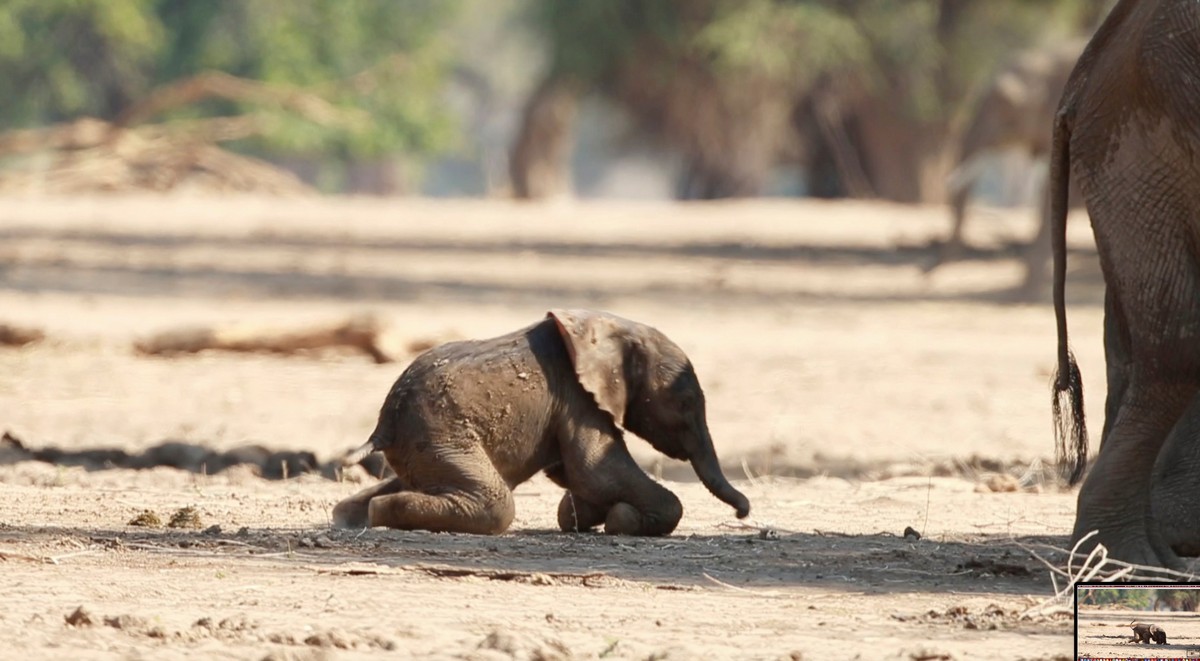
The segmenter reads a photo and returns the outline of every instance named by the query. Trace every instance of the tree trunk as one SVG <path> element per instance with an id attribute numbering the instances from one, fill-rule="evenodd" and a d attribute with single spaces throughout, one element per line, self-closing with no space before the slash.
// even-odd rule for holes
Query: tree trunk
<path id="1" fill-rule="evenodd" d="M 383 158 L 376 160 L 353 160 L 346 165 L 345 193 L 382 196 L 398 195 L 406 192 L 406 187 L 402 169 L 394 159 Z"/>
<path id="2" fill-rule="evenodd" d="M 945 180 L 951 168 L 952 160 L 947 144 L 945 127 L 913 121 L 896 112 L 891 108 L 879 103 L 867 103 L 856 109 L 864 165 L 874 190 L 880 198 L 903 203 L 930 203 L 943 201 L 945 194 Z"/>
<path id="3" fill-rule="evenodd" d="M 511 151 L 509 167 L 513 196 L 519 199 L 543 199 L 571 194 L 569 161 L 572 144 L 571 138 L 578 109 L 578 89 L 569 81 L 551 74 L 538 86 L 526 105 L 521 127 Z"/>
<path id="4" fill-rule="evenodd" d="M 690 200 L 708 200 L 743 197 L 751 197 L 760 194 L 764 186 L 761 176 L 757 176 L 737 171 L 722 164 L 708 164 L 703 158 L 690 158 L 686 164 L 676 195 L 677 199 Z"/>

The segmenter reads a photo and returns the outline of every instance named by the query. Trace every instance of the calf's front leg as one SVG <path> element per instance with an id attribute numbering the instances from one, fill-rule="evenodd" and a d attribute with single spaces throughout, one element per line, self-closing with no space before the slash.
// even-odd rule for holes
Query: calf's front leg
<path id="1" fill-rule="evenodd" d="M 603 520 L 606 534 L 652 536 L 669 535 L 682 517 L 682 505 L 674 494 L 656 482 L 639 467 L 627 450 L 619 432 L 611 422 L 600 420 L 582 420 L 562 449 L 565 478 L 573 498 L 573 512 L 564 510 L 568 505 L 565 495 L 559 507 L 559 528 L 572 529 L 564 523 L 572 523 L 578 531 L 580 524 L 589 524 L 582 529 L 590 528 Z M 572 514 L 576 519 L 565 517 Z"/>

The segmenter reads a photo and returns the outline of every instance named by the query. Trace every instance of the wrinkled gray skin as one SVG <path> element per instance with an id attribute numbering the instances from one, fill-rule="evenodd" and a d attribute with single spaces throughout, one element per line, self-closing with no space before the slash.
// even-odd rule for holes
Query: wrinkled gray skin
<path id="1" fill-rule="evenodd" d="M 1085 41 L 1070 41 L 1050 48 L 1037 48 L 1021 52 L 992 78 L 979 100 L 960 140 L 958 164 L 951 176 L 949 186 L 949 203 L 952 219 L 952 228 L 933 267 L 960 257 L 965 250 L 963 235 L 967 207 L 986 157 L 1008 148 L 1022 148 L 1036 162 L 1049 157 L 1053 121 L 1068 78 L 1085 45 Z M 1037 208 L 1039 223 L 1038 235 L 1026 250 L 1023 292 L 1033 296 L 1045 285 L 1050 255 L 1049 245 L 1048 186 L 1042 185 L 1039 192 Z M 1082 206 L 1082 199 L 1072 187 L 1072 206 Z"/>
<path id="2" fill-rule="evenodd" d="M 1087 201 L 1106 285 L 1105 336 L 1108 387 L 1105 422 L 1099 453 L 1080 490 L 1073 539 L 1098 531 L 1082 548 L 1086 553 L 1099 541 L 1113 557 L 1138 564 L 1183 568 L 1179 554 L 1195 555 L 1200 546 L 1200 309 L 1200 85 L 1200 3 L 1190 0 L 1120 0 L 1091 41 L 1070 79 L 1055 122 L 1051 169 L 1055 309 L 1058 328 L 1058 364 L 1054 400 L 1060 454 L 1074 460 L 1073 484 L 1081 477 L 1088 456 L 1080 373 L 1068 346 L 1065 301 L 1067 183 L 1073 175 Z"/>
<path id="3" fill-rule="evenodd" d="M 739 518 L 749 515 L 749 501 L 723 477 L 706 423 L 704 395 L 689 360 L 679 347 L 654 328 L 605 313 L 583 310 L 556 310 L 534 325 L 493 339 L 444 344 L 421 355 L 405 370 L 386 397 L 372 439 L 351 457 L 381 450 L 397 476 L 341 501 L 333 510 L 334 524 L 343 527 L 385 526 L 394 528 L 496 534 L 506 531 L 515 514 L 512 489 L 541 470 L 566 490 L 557 515 L 563 531 L 583 531 L 603 524 L 608 534 L 665 535 L 673 531 L 683 514 L 679 498 L 641 471 L 627 450 L 621 427 L 637 434 L 670 458 L 689 460 L 708 491 L 735 508 Z"/>

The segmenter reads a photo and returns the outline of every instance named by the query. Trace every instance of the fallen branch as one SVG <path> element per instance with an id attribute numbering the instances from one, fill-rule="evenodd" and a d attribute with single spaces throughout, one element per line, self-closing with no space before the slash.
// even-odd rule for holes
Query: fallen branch
<path id="1" fill-rule="evenodd" d="M 39 329 L 14 325 L 10 324 L 0 323 L 0 346 L 22 346 L 42 340 L 45 336 L 44 332 Z"/>
<path id="2" fill-rule="evenodd" d="M 293 174 L 264 161 L 226 151 L 209 142 L 246 137 L 262 130 L 266 120 L 252 116 L 158 125 L 151 128 L 127 131 L 117 139 L 105 142 L 104 133 L 109 125 L 100 122 L 101 130 L 94 129 L 95 120 L 83 120 L 19 135 L 0 134 L 0 153 L 51 150 L 58 156 L 49 167 L 34 170 L 18 169 L 2 172 L 0 189 L 18 191 L 38 190 L 51 194 L 66 194 L 139 190 L 162 192 L 184 187 L 205 189 L 214 192 L 261 192 L 288 195 L 308 194 L 312 190 Z"/>
<path id="3" fill-rule="evenodd" d="M 0 154 L 11 155 L 29 153 L 46 150 L 74 150 L 94 147 L 102 143 L 108 135 L 111 126 L 104 121 L 88 117 L 84 117 L 71 122 L 33 129 L 17 129 L 0 134 Z"/>
<path id="4" fill-rule="evenodd" d="M 434 577 L 447 578 L 475 577 L 499 581 L 520 581 L 525 580 L 536 583 L 541 582 L 552 585 L 554 581 L 563 581 L 590 587 L 596 587 L 588 581 L 622 582 L 621 580 L 602 572 L 593 572 L 582 574 L 563 572 L 531 572 L 515 570 L 480 569 L 466 568 L 443 565 L 433 565 L 419 564 L 400 567 L 404 570 L 421 572 Z"/>
<path id="5" fill-rule="evenodd" d="M 320 349 L 342 347 L 356 349 L 368 355 L 377 363 L 393 362 L 432 345 L 429 341 L 402 342 L 393 331 L 375 317 L 366 314 L 339 323 L 294 330 L 288 330 L 243 324 L 211 327 L 182 328 L 163 332 L 135 343 L 136 352 L 148 355 L 170 355 L 195 353 L 206 350 L 219 350 L 235 352 L 260 352 L 290 355 Z"/>
<path id="6" fill-rule="evenodd" d="M 759 597 L 779 597 L 788 596 L 776 591 L 755 590 L 739 587 L 717 579 L 705 572 L 701 572 L 702 576 L 713 583 L 721 587 L 734 591 L 753 595 Z"/>
<path id="7" fill-rule="evenodd" d="M 210 98 L 221 98 L 227 100 L 285 107 L 312 122 L 324 126 L 338 126 L 363 129 L 369 120 L 367 115 L 361 111 L 339 108 L 318 95 L 297 88 L 241 78 L 220 72 L 210 71 L 162 86 L 141 101 L 129 107 L 114 120 L 112 127 L 114 133 L 135 125 L 168 110 L 188 105 Z"/>
<path id="8" fill-rule="evenodd" d="M 1041 556 L 1031 547 L 1014 542 L 1050 570 L 1052 583 L 1055 594 L 1037 603 L 1021 613 L 1020 618 L 1029 618 L 1056 613 L 1074 612 L 1072 607 L 1066 605 L 1073 598 L 1076 583 L 1095 581 L 1109 583 L 1124 581 L 1149 582 L 1187 581 L 1196 578 L 1193 574 L 1152 566 L 1140 565 L 1109 558 L 1107 548 L 1102 544 L 1098 544 L 1086 555 L 1078 552 L 1079 547 L 1098 533 L 1093 531 L 1083 537 L 1069 550 L 1048 546 L 1051 550 L 1067 553 L 1067 564 L 1065 569 Z M 1059 589 L 1058 577 L 1066 578 L 1066 584 Z M 1073 562 L 1082 557 L 1082 563 L 1076 568 Z"/>
<path id="9" fill-rule="evenodd" d="M 0 549 L 0 560 L 22 560 L 41 564 L 47 562 L 48 558 L 44 556 L 37 556 L 10 550 Z"/>
<path id="10" fill-rule="evenodd" d="M 101 551 L 98 549 L 86 549 L 78 551 L 51 556 L 46 559 L 51 563 L 57 565 L 62 561 L 67 559 L 90 555 L 93 555 Z"/>
<path id="11" fill-rule="evenodd" d="M 265 115 L 253 114 L 190 120 L 176 120 L 166 123 L 145 125 L 137 129 L 137 136 L 148 141 L 157 140 L 179 140 L 184 139 L 195 142 L 214 143 L 233 141 L 251 137 L 265 133 L 272 121 Z"/>

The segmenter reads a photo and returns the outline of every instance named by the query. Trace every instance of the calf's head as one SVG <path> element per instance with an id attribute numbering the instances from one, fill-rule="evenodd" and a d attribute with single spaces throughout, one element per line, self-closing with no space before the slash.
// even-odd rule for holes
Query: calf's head
<path id="1" fill-rule="evenodd" d="M 721 471 L 706 421 L 704 394 L 688 357 L 674 342 L 652 327 L 605 313 L 587 310 L 554 310 L 549 313 L 562 336 L 579 382 L 594 398 L 599 407 L 611 415 L 616 423 L 643 438 L 665 455 L 690 462 L 700 480 L 714 496 L 735 508 L 738 518 L 747 517 L 750 507 L 748 499 L 731 485 Z"/>

